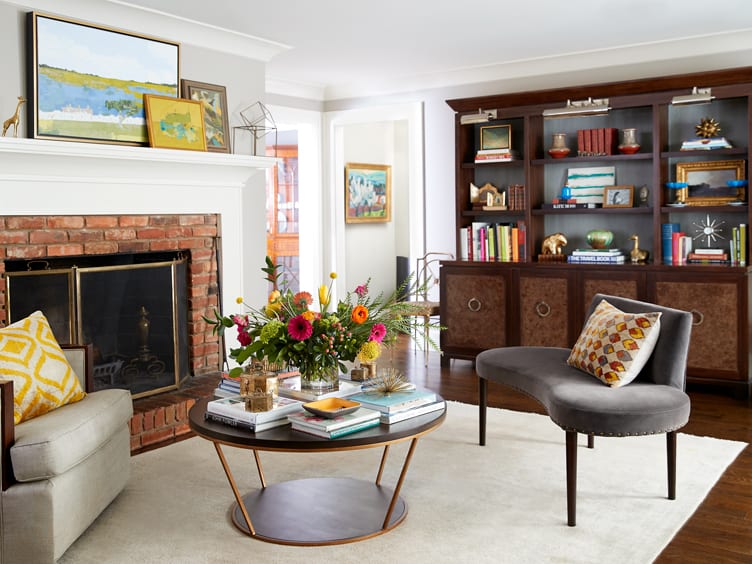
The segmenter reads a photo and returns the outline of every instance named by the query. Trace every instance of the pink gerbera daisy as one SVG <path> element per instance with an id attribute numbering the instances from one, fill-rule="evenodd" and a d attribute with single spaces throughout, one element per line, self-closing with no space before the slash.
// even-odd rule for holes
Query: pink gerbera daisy
<path id="1" fill-rule="evenodd" d="M 309 338 L 313 332 L 313 326 L 303 315 L 299 315 L 292 318 L 288 323 L 287 329 L 290 336 L 292 338 L 299 341 L 303 341 Z"/>
<path id="2" fill-rule="evenodd" d="M 369 338 L 369 341 L 382 342 L 386 334 L 386 328 L 384 324 L 380 323 L 377 323 L 372 326 L 371 331 Z"/>

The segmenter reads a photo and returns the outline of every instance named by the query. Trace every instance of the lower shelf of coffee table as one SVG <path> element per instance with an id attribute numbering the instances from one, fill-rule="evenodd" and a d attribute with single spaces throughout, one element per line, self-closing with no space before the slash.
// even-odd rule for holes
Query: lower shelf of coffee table
<path id="1" fill-rule="evenodd" d="M 254 538 L 272 543 L 294 545 L 332 545 L 358 541 L 385 533 L 400 524 L 407 514 L 407 506 L 402 498 L 398 497 L 387 527 L 382 529 L 394 490 L 368 481 L 350 478 L 312 478 L 277 483 L 247 494 L 242 498 L 255 530 Z M 247 534 L 251 534 L 238 505 L 234 502 L 232 510 L 233 524 Z"/>

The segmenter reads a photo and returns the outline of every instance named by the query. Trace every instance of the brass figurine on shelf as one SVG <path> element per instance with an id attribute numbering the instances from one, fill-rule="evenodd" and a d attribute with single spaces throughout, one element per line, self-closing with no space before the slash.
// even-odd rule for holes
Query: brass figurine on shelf
<path id="1" fill-rule="evenodd" d="M 551 235 L 545 238 L 542 244 L 542 254 L 558 255 L 562 255 L 562 248 L 567 245 L 568 242 L 565 235 L 559 232 Z"/>
<path id="2" fill-rule="evenodd" d="M 633 264 L 643 264 L 647 262 L 649 255 L 649 251 L 639 248 L 639 237 L 636 233 L 630 236 L 630 240 L 634 241 L 633 249 L 630 252 L 630 259 Z"/>
<path id="3" fill-rule="evenodd" d="M 721 128 L 718 122 L 713 117 L 706 117 L 701 119 L 700 123 L 695 126 L 695 131 L 697 136 L 703 138 L 711 138 L 717 136 L 721 132 Z"/>
<path id="4" fill-rule="evenodd" d="M 27 100 L 22 96 L 18 96 L 18 101 L 16 109 L 14 115 L 4 121 L 3 124 L 2 136 L 4 137 L 12 124 L 14 128 L 14 137 L 17 137 L 18 130 L 18 126 L 20 121 L 20 111 L 22 106 Z"/>

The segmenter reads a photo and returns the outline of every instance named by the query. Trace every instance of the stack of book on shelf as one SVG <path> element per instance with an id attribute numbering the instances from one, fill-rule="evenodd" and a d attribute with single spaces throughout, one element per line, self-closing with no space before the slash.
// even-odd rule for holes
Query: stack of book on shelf
<path id="1" fill-rule="evenodd" d="M 526 229 L 524 220 L 513 223 L 491 223 L 475 221 L 469 226 L 460 228 L 460 256 L 463 260 L 484 261 L 518 262 L 524 260 L 525 254 Z"/>
<path id="2" fill-rule="evenodd" d="M 245 399 L 237 395 L 207 402 L 205 418 L 229 425 L 246 429 L 254 432 L 258 432 L 288 424 L 288 415 L 302 411 L 303 402 L 289 398 L 279 397 L 273 399 L 273 406 L 271 410 L 258 412 L 247 411 L 245 407 Z"/>
<path id="3" fill-rule="evenodd" d="M 416 389 L 411 391 L 393 392 L 387 395 L 374 391 L 363 392 L 350 397 L 349 399 L 359 402 L 362 406 L 377 411 L 383 424 L 390 424 L 399 422 L 444 408 L 446 403 L 433 392 L 421 389 Z"/>
<path id="4" fill-rule="evenodd" d="M 583 248 L 577 248 L 567 258 L 567 262 L 572 263 L 591 263 L 614 264 L 621 264 L 625 263 L 625 254 L 619 249 L 605 249 Z"/>
<path id="5" fill-rule="evenodd" d="M 292 429 L 325 438 L 331 439 L 347 435 L 380 425 L 380 412 L 360 406 L 356 411 L 333 417 L 325 417 L 304 411 L 288 415 L 287 419 L 292 424 Z"/>
<path id="6" fill-rule="evenodd" d="M 525 186 L 521 184 L 512 184 L 508 186 L 507 191 L 508 196 L 507 199 L 509 210 L 521 211 L 525 209 Z"/>
<path id="7" fill-rule="evenodd" d="M 732 146 L 725 137 L 719 137 L 715 138 L 699 138 L 688 140 L 683 142 L 680 150 L 684 151 L 695 150 L 708 150 L 728 148 L 732 148 Z"/>
<path id="8" fill-rule="evenodd" d="M 741 224 L 736 227 L 732 227 L 732 235 L 729 243 L 730 245 L 730 257 L 732 266 L 746 266 L 747 262 L 747 229 L 746 224 Z"/>
<path id="9" fill-rule="evenodd" d="M 692 251 L 692 237 L 681 231 L 671 231 L 671 265 L 686 265 L 689 255 Z"/>
<path id="10" fill-rule="evenodd" d="M 596 129 L 581 129 L 577 131 L 578 156 L 595 156 L 614 155 L 618 153 L 618 129 L 614 128 L 598 128 Z"/>
<path id="11" fill-rule="evenodd" d="M 726 253 L 724 249 L 716 248 L 699 248 L 687 254 L 687 264 L 728 264 L 729 260 L 728 253 Z"/>
<path id="12" fill-rule="evenodd" d="M 517 152 L 510 149 L 488 149 L 477 151 L 475 158 L 475 163 L 482 163 L 509 162 L 518 158 Z"/>

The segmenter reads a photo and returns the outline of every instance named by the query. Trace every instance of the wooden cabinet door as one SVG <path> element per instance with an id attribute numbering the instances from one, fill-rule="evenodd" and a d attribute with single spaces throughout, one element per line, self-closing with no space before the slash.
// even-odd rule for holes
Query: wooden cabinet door
<path id="1" fill-rule="evenodd" d="M 691 312 L 694 317 L 688 359 L 688 375 L 704 379 L 747 380 L 747 368 L 743 354 L 747 350 L 746 311 L 746 277 L 742 275 L 724 275 L 715 273 L 712 277 L 686 274 L 656 273 L 652 285 L 656 303 Z"/>
<path id="2" fill-rule="evenodd" d="M 523 346 L 535 346 L 568 347 L 572 345 L 570 305 L 574 303 L 572 293 L 571 274 L 562 270 L 550 271 L 543 269 L 537 269 L 533 271 L 521 271 L 519 281 L 519 344 Z"/>
<path id="3" fill-rule="evenodd" d="M 507 345 L 507 310 L 506 305 L 509 274 L 506 270 L 466 267 L 453 269 L 449 266 L 442 266 L 440 287 L 441 323 L 446 329 L 441 332 L 441 347 L 447 356 L 473 359 L 480 351 Z"/>
<path id="4" fill-rule="evenodd" d="M 645 283 L 646 277 L 644 272 L 627 271 L 623 269 L 597 270 L 597 269 L 578 272 L 577 284 L 580 303 L 578 309 L 579 316 L 575 319 L 575 323 L 580 327 L 584 324 L 593 296 L 598 293 L 628 298 L 638 300 L 644 300 L 646 293 Z"/>

